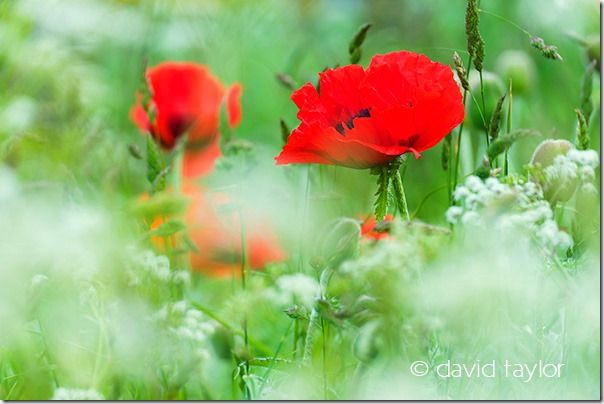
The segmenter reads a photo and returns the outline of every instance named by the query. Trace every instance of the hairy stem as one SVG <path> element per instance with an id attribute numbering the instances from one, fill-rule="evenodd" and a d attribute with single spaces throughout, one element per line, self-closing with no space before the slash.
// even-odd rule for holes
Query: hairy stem
<path id="1" fill-rule="evenodd" d="M 317 310 L 313 307 L 309 321 L 305 340 L 304 345 L 304 349 L 302 363 L 303 366 L 309 366 L 312 355 L 313 347 L 316 337 L 316 330 L 320 327 L 319 318 L 319 314 Z"/>
<path id="2" fill-rule="evenodd" d="M 398 168 L 396 168 L 392 179 L 393 181 L 396 201 L 399 212 L 404 215 L 407 221 L 410 221 L 410 215 L 408 209 L 403 183 L 400 172 Z"/>

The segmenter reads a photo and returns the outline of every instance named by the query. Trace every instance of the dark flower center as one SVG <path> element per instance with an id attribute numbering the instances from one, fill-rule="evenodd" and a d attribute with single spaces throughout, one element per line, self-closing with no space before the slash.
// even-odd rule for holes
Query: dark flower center
<path id="1" fill-rule="evenodd" d="M 354 128 L 354 119 L 361 117 L 371 117 L 369 109 L 365 108 L 359 111 L 355 114 L 351 116 L 348 120 L 340 122 L 333 127 L 343 136 L 345 136 L 345 130 L 346 132 L 345 125 L 348 130 L 350 130 Z"/>
<path id="2" fill-rule="evenodd" d="M 194 119 L 189 117 L 181 116 L 177 116 L 175 117 L 171 117 L 168 121 L 168 127 L 171 133 L 174 138 L 178 138 L 179 137 L 186 132 L 193 123 Z"/>

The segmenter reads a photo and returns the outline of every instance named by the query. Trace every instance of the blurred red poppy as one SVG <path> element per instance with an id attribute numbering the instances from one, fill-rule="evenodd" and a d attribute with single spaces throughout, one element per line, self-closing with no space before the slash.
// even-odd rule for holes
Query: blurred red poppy
<path id="1" fill-rule="evenodd" d="M 194 177 L 208 173 L 213 169 L 215 160 L 221 156 L 219 145 L 219 128 L 220 110 L 225 97 L 225 92 L 221 83 L 204 65 L 188 62 L 164 62 L 148 70 L 146 74 L 151 95 L 150 105 L 143 106 L 140 93 L 136 97 L 136 102 L 131 111 L 131 118 L 142 131 L 150 134 L 166 149 L 172 149 L 180 137 L 186 134 L 188 138 L 183 161 L 183 176 Z M 227 103 L 227 111 L 229 123 L 233 128 L 241 121 L 241 108 L 239 104 L 240 86 L 236 83 L 229 92 Z M 153 111 L 154 117 L 149 115 L 146 111 Z"/>
<path id="2" fill-rule="evenodd" d="M 198 251 L 189 253 L 190 266 L 192 270 L 214 276 L 239 276 L 241 267 L 241 224 L 238 210 L 234 209 L 227 194 L 220 193 L 204 192 L 199 185 L 186 181 L 182 187 L 182 194 L 191 200 L 184 218 L 187 228 L 188 235 Z M 284 261 L 286 256 L 274 232 L 266 221 L 260 222 L 257 215 L 245 219 L 245 244 L 247 255 L 247 267 L 253 270 L 262 270 L 267 264 Z M 165 251 L 166 243 L 173 248 L 177 245 L 177 236 L 170 236 L 165 240 L 158 236 L 151 236 L 150 241 L 159 251 Z M 161 217 L 156 217 L 149 221 L 150 230 L 156 229 L 163 224 L 165 219 Z M 149 199 L 148 194 L 143 194 L 139 199 L 143 202 Z"/>
<path id="3" fill-rule="evenodd" d="M 390 233 L 390 225 L 393 220 L 393 216 L 389 214 L 384 217 L 383 221 L 377 222 L 375 216 L 371 216 L 367 218 L 362 222 L 361 229 L 361 236 L 366 239 L 373 240 L 378 240 L 383 239 L 389 237 Z"/>
<path id="4" fill-rule="evenodd" d="M 319 89 L 308 83 L 292 94 L 292 99 L 298 107 L 297 117 L 302 122 L 291 134 L 280 155 L 276 157 L 276 164 L 305 163 L 331 164 L 361 169 L 381 166 L 406 152 L 413 152 L 418 159 L 422 152 L 434 146 L 464 119 L 464 114 L 461 93 L 454 79 L 450 67 L 432 61 L 425 56 L 410 52 L 403 51 L 373 56 L 367 71 L 357 65 L 350 65 L 334 69 L 329 69 L 320 74 Z"/>
<path id="5" fill-rule="evenodd" d="M 188 184 L 183 189 L 183 193 L 191 199 L 191 203 L 186 215 L 189 236 L 199 251 L 190 253 L 190 263 L 193 270 L 216 276 L 229 276 L 240 273 L 241 265 L 241 224 L 239 211 L 234 208 L 228 195 L 220 193 L 202 193 L 197 185 Z M 244 221 L 245 243 L 247 254 L 247 266 L 253 270 L 261 270 L 268 264 L 285 260 L 285 254 L 269 224 L 265 221 L 259 221 L 257 216 L 248 215 Z"/>

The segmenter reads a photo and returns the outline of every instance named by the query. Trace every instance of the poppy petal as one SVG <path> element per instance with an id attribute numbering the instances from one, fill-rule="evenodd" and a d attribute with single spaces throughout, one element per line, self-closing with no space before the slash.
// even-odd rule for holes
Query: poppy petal
<path id="1" fill-rule="evenodd" d="M 211 142 L 203 147 L 193 148 L 187 148 L 183 156 L 182 173 L 185 178 L 193 178 L 205 175 L 213 171 L 215 165 L 215 161 L 222 156 L 220 148 L 220 138 L 217 134 Z"/>
<path id="2" fill-rule="evenodd" d="M 240 123 L 242 119 L 242 111 L 240 99 L 242 91 L 242 88 L 240 84 L 236 83 L 229 88 L 227 92 L 227 101 L 226 99 L 227 107 L 228 123 L 231 128 L 237 127 Z"/>
<path id="3" fill-rule="evenodd" d="M 135 125 L 139 128 L 141 132 L 147 134 L 151 129 L 151 125 L 147 113 L 142 105 L 142 95 L 137 92 L 135 105 L 131 107 L 129 114 L 130 118 Z"/>

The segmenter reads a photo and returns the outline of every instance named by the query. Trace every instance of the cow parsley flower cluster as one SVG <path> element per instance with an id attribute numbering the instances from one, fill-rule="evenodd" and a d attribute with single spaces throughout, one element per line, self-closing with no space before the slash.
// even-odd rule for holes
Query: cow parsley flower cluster
<path id="1" fill-rule="evenodd" d="M 188 343 L 195 347 L 195 355 L 201 360 L 209 358 L 210 354 L 208 350 L 209 340 L 216 330 L 216 324 L 200 311 L 191 306 L 188 302 L 182 300 L 162 307 L 155 315 L 154 319 L 159 322 L 166 324 L 170 334 L 174 336 L 183 342 Z"/>
<path id="2" fill-rule="evenodd" d="M 541 246 L 550 251 L 565 251 L 573 245 L 573 240 L 568 234 L 560 230 L 553 217 L 553 212 L 548 202 L 544 200 L 542 192 L 538 185 L 532 182 L 520 183 L 509 185 L 501 183 L 495 178 L 490 177 L 484 181 L 475 176 L 469 176 L 463 185 L 458 186 L 454 193 L 454 199 L 458 206 L 451 206 L 446 213 L 447 221 L 453 224 L 466 224 L 483 225 L 488 217 L 498 230 L 509 230 L 513 228 L 521 228 L 528 229 L 534 236 Z"/>
<path id="3" fill-rule="evenodd" d="M 545 186 L 551 186 L 562 187 L 580 184 L 582 192 L 593 194 L 598 192 L 593 184 L 595 180 L 595 170 L 599 164 L 599 159 L 596 151 L 592 150 L 582 150 L 570 149 L 567 153 L 556 156 L 552 164 L 544 168 Z"/>
<path id="4" fill-rule="evenodd" d="M 180 284 L 187 284 L 190 280 L 190 275 L 189 271 L 183 270 L 171 270 L 169 259 L 164 255 L 157 255 L 149 250 L 141 252 L 132 251 L 133 265 L 128 272 L 131 284 L 136 285 L 141 284 L 144 278 L 150 278 L 155 281 Z"/>
<path id="5" fill-rule="evenodd" d="M 100 393 L 94 390 L 88 389 L 89 390 L 83 389 L 68 388 L 60 387 L 55 390 L 53 395 L 52 400 L 71 401 L 81 401 L 86 400 L 101 401 L 105 399 Z"/>
<path id="6" fill-rule="evenodd" d="M 314 300 L 318 296 L 320 288 L 317 280 L 309 276 L 302 273 L 297 273 L 289 275 L 283 275 L 277 278 L 275 286 L 267 291 L 270 299 L 278 304 L 283 305 L 291 304 L 294 300 L 298 304 L 308 307 L 312 307 Z"/>

